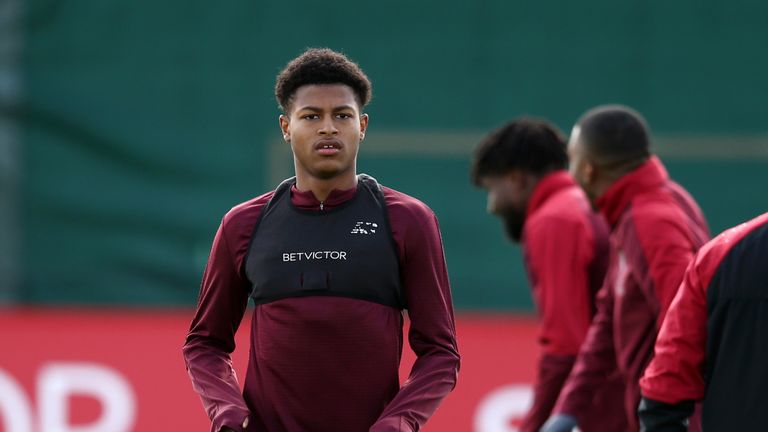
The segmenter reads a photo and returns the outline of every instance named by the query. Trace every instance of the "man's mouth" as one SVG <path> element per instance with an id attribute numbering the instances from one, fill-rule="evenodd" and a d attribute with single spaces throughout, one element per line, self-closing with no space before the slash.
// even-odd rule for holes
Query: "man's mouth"
<path id="1" fill-rule="evenodd" d="M 329 156 L 334 155 L 340 152 L 342 146 L 340 142 L 336 140 L 323 140 L 315 144 L 314 149 L 320 154 L 325 156 Z"/>

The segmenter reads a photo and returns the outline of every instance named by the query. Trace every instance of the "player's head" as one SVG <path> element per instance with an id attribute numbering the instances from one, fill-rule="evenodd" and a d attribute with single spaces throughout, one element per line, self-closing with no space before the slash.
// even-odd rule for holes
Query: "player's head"
<path id="1" fill-rule="evenodd" d="M 510 122 L 488 135 L 475 149 L 471 171 L 472 180 L 475 185 L 484 188 L 487 192 L 487 210 L 502 219 L 508 236 L 514 241 L 520 241 L 525 220 L 527 204 L 539 179 L 544 175 L 553 171 L 565 169 L 567 165 L 566 144 L 563 134 L 552 124 L 543 120 L 530 118 L 521 118 Z"/>
<path id="2" fill-rule="evenodd" d="M 363 139 L 368 122 L 368 116 L 361 111 L 371 99 L 371 83 L 359 66 L 344 55 L 326 48 L 318 49 L 309 49 L 289 63 L 277 76 L 275 95 L 283 113 L 280 117 L 280 125 L 285 141 L 291 143 L 297 175 L 307 175 L 322 179 L 330 179 L 346 173 L 354 174 L 356 170 L 356 159 L 359 143 Z"/>
<path id="3" fill-rule="evenodd" d="M 620 105 L 605 105 L 593 108 L 582 115 L 574 126 L 568 145 L 571 173 L 593 202 L 602 195 L 609 186 L 623 175 L 636 169 L 650 157 L 650 145 L 649 132 L 644 118 L 636 111 L 628 107 Z"/>

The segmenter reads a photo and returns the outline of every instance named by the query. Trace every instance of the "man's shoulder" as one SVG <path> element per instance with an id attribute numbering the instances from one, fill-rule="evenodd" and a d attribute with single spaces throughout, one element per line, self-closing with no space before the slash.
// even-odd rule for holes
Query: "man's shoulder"
<path id="1" fill-rule="evenodd" d="M 702 216 L 698 218 L 685 208 L 690 206 L 675 195 L 685 190 L 680 187 L 680 191 L 671 191 L 663 189 L 642 195 L 634 199 L 625 216 L 621 220 L 615 231 L 621 233 L 622 241 L 627 251 L 633 246 L 647 257 L 657 253 L 665 253 L 671 249 L 696 251 L 708 238 Z"/>
<path id="2" fill-rule="evenodd" d="M 264 207 L 270 200 L 274 194 L 274 190 L 238 204 L 231 208 L 224 216 L 222 222 L 223 229 L 228 230 L 238 230 L 248 226 L 252 228 L 256 221 L 259 217 Z"/>
<path id="3" fill-rule="evenodd" d="M 699 251 L 694 261 L 694 266 L 698 268 L 704 268 L 713 271 L 716 265 L 737 245 L 754 231 L 768 225 L 768 213 L 764 213 L 756 218 L 725 230 L 703 246 Z"/>
<path id="4" fill-rule="evenodd" d="M 628 216 L 624 221 L 625 224 L 630 224 L 638 231 L 647 235 L 663 235 L 663 229 L 668 228 L 686 229 L 689 226 L 688 217 L 681 207 L 673 200 L 660 197 L 656 199 L 640 200 L 632 205 L 629 210 Z"/>
<path id="5" fill-rule="evenodd" d="M 414 219 L 422 221 L 431 219 L 435 217 L 434 213 L 430 207 L 418 199 L 407 194 L 391 188 L 382 185 L 382 189 L 388 211 L 393 218 L 404 219 Z"/>
<path id="6" fill-rule="evenodd" d="M 634 219 L 638 218 L 651 220 L 658 219 L 681 218 L 683 207 L 693 207 L 698 208 L 698 205 L 688 191 L 676 182 L 669 180 L 664 186 L 636 196 L 631 202 L 630 211 Z"/>
<path id="7" fill-rule="evenodd" d="M 533 228 L 558 231 L 561 228 L 588 227 L 590 224 L 590 218 L 600 218 L 597 214 L 593 212 L 585 195 L 576 185 L 575 187 L 566 188 L 555 194 L 527 217 L 526 224 Z"/>

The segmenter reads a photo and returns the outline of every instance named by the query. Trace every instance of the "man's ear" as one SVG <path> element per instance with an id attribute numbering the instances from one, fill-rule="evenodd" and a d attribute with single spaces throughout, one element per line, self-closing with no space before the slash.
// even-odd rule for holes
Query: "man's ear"
<path id="1" fill-rule="evenodd" d="M 523 190 L 527 189 L 533 186 L 536 182 L 537 177 L 533 174 L 520 169 L 516 169 L 510 171 L 505 174 L 506 178 L 520 189 Z"/>
<path id="2" fill-rule="evenodd" d="M 364 113 L 360 115 L 360 139 L 361 141 L 365 139 L 365 135 L 367 130 L 369 119 L 369 115 Z"/>
<path id="3" fill-rule="evenodd" d="M 584 170 L 583 174 L 585 183 L 590 185 L 594 184 L 596 179 L 598 175 L 598 169 L 596 165 L 590 161 L 584 161 Z"/>
<path id="4" fill-rule="evenodd" d="M 284 140 L 289 143 L 290 143 L 291 139 L 290 135 L 290 131 L 289 127 L 290 121 L 288 116 L 284 114 L 283 114 L 279 116 L 279 122 L 280 128 L 282 132 Z"/>
<path id="5" fill-rule="evenodd" d="M 504 173 L 502 178 L 507 182 L 516 185 L 521 185 L 525 182 L 523 173 L 518 170 L 511 170 Z"/>

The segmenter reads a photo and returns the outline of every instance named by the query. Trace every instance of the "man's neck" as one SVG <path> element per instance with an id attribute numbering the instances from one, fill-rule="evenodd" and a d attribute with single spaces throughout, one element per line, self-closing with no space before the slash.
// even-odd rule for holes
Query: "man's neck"
<path id="1" fill-rule="evenodd" d="M 317 200 L 321 202 L 325 201 L 333 190 L 345 190 L 357 187 L 357 175 L 353 172 L 328 179 L 322 179 L 307 175 L 297 174 L 296 188 L 301 192 L 311 191 Z"/>
<path id="2" fill-rule="evenodd" d="M 614 182 L 614 179 L 600 179 L 593 185 L 590 191 L 586 191 L 589 199 L 591 203 L 594 210 L 598 210 L 597 203 L 603 196 Z"/>

